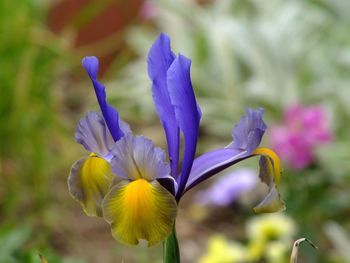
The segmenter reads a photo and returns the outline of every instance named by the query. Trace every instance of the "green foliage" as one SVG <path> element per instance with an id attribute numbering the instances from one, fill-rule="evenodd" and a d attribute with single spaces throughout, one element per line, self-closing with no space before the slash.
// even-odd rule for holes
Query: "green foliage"
<path id="1" fill-rule="evenodd" d="M 59 78 L 62 74 L 62 68 L 73 67 L 69 64 L 70 52 L 66 51 L 62 41 L 46 28 L 45 23 L 46 7 L 41 5 L 36 1 L 26 0 L 17 2 L 6 0 L 0 2 L 0 84 L 0 141 L 0 224 L 4 225 L 0 230 L 0 262 L 38 262 L 38 251 L 24 248 L 28 242 L 41 246 L 45 237 L 50 234 L 44 226 L 52 223 L 42 219 L 48 218 L 44 214 L 47 208 L 51 206 L 56 195 L 54 186 L 60 180 L 65 180 L 67 171 L 59 176 L 69 154 L 62 154 L 67 141 L 73 137 L 70 131 L 69 123 L 63 121 L 65 106 L 62 102 L 62 91 L 58 85 Z M 23 223 L 42 227 L 40 233 L 35 233 L 28 227 L 22 227 Z M 50 262 L 65 262 L 47 249 L 52 256 L 47 256 Z M 7 227 L 7 223 L 11 223 L 12 227 Z"/>
<path id="2" fill-rule="evenodd" d="M 0 263 L 35 263 L 39 262 L 39 251 L 36 249 L 31 249 L 29 244 L 31 240 L 32 229 L 28 226 L 20 226 L 15 228 L 8 225 L 0 227 Z M 44 254 L 49 263 L 85 263 L 82 260 L 70 259 L 69 258 L 65 259 L 58 256 L 53 252 L 50 249 L 44 248 L 40 253 Z"/>
<path id="3" fill-rule="evenodd" d="M 32 212 L 40 210 L 44 207 L 52 193 L 49 186 L 51 182 L 52 176 L 61 160 L 56 158 L 59 148 L 59 142 L 64 138 L 65 128 L 60 121 L 60 112 L 57 104 L 59 100 L 57 90 L 54 86 L 54 81 L 57 81 L 58 69 L 63 63 L 63 51 L 59 41 L 41 25 L 44 20 L 44 12 L 34 1 L 0 1 L 0 33 L 2 41 L 0 41 L 0 81 L 1 85 L 0 108 L 0 134 L 1 142 L 0 150 L 1 166 L 0 189 L 4 197 L 0 202 L 1 212 L 9 218 L 18 207 L 18 203 L 31 208 Z"/>

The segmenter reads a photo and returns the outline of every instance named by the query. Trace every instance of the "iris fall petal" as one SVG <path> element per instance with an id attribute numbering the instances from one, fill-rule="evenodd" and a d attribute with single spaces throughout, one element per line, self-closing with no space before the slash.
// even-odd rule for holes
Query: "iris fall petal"
<path id="1" fill-rule="evenodd" d="M 246 151 L 240 149 L 230 148 L 223 148 L 208 152 L 196 158 L 193 163 L 189 178 L 188 179 L 185 190 L 186 191 L 190 190 L 191 188 L 212 176 L 229 167 L 241 160 L 246 156 Z"/>
<path id="2" fill-rule="evenodd" d="M 110 164 L 105 160 L 92 154 L 92 156 L 80 159 L 72 166 L 70 174 L 68 178 L 68 185 L 69 191 L 73 198 L 77 200 L 81 205 L 85 213 L 90 216 L 102 216 L 102 211 L 101 204 L 103 199 L 109 190 L 113 180 L 115 177 L 112 172 Z"/>
<path id="3" fill-rule="evenodd" d="M 185 192 L 204 180 L 233 165 L 248 158 L 256 156 L 260 156 L 260 178 L 268 187 L 268 193 L 264 200 L 254 209 L 257 212 L 274 212 L 283 210 L 285 207 L 284 203 L 279 194 L 279 187 L 281 172 L 281 165 L 278 156 L 271 150 L 267 148 L 257 148 L 266 129 L 266 126 L 262 119 L 263 109 L 256 110 L 248 109 L 246 115 L 242 117 L 233 130 L 232 134 L 234 140 L 230 145 L 225 148 L 214 150 L 198 157 L 194 160 L 190 174 L 186 185 Z"/>
<path id="4" fill-rule="evenodd" d="M 260 204 L 254 208 L 254 211 L 258 213 L 268 213 L 281 211 L 285 209 L 285 205 L 283 200 L 282 200 L 279 192 L 279 188 L 281 172 L 281 166 L 279 157 L 271 150 L 266 148 L 259 148 L 254 151 L 253 155 L 260 155 L 260 159 L 259 163 L 260 167 L 260 171 L 259 176 L 262 182 L 268 186 L 268 194 Z"/>
<path id="5" fill-rule="evenodd" d="M 170 193 L 155 180 L 151 182 L 143 179 L 138 179 L 133 181 L 125 180 L 114 186 L 104 199 L 103 204 L 103 214 L 106 221 L 110 223 L 114 238 L 125 244 L 136 245 L 141 240 L 147 240 L 149 246 L 159 243 L 167 237 L 172 230 L 176 215 L 177 209 L 177 205 L 174 196 Z"/>
<path id="6" fill-rule="evenodd" d="M 232 131 L 233 142 L 228 146 L 224 148 L 214 150 L 197 157 L 194 161 L 192 167 L 186 186 L 185 191 L 187 191 L 199 183 L 242 160 L 249 157 L 256 148 L 257 148 L 266 129 L 266 125 L 262 119 L 263 111 L 262 109 L 255 110 L 251 109 L 247 109 L 246 114 L 239 121 Z"/>
<path id="7" fill-rule="evenodd" d="M 170 174 L 170 167 L 166 161 L 165 152 L 160 148 L 154 146 L 152 141 L 142 136 L 136 136 L 129 134 L 122 138 L 117 142 L 112 150 L 113 158 L 111 161 L 112 168 L 116 175 L 125 179 L 129 179 L 134 180 L 142 178 L 150 181 L 159 178 L 164 177 Z"/>

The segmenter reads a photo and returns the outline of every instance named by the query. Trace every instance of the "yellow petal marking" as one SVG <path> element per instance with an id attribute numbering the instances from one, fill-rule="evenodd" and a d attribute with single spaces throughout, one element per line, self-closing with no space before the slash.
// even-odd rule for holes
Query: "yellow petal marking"
<path id="1" fill-rule="evenodd" d="M 258 213 L 268 213 L 281 211 L 285 209 L 285 205 L 283 201 L 280 196 L 279 189 L 280 182 L 281 178 L 281 164 L 280 160 L 278 156 L 275 152 L 270 149 L 266 148 L 258 148 L 253 152 L 252 156 L 256 155 L 260 155 L 262 159 L 260 161 L 265 165 L 263 166 L 266 170 L 260 167 L 260 174 L 260 178 L 269 188 L 268 193 L 264 200 L 254 208 L 254 211 Z"/>
<path id="2" fill-rule="evenodd" d="M 117 185 L 113 187 L 111 191 L 107 194 L 103 203 L 103 211 L 104 217 L 111 225 L 113 237 L 123 243 L 134 245 L 138 244 L 140 240 L 147 240 L 149 247 L 162 241 L 171 233 L 177 210 L 177 205 L 174 196 L 163 187 L 156 180 L 149 182 L 144 179 L 138 179 L 132 182 L 124 180 Z"/>
<path id="3" fill-rule="evenodd" d="M 279 189 L 280 182 L 282 170 L 281 167 L 281 162 L 277 154 L 272 150 L 268 148 L 258 148 L 252 153 L 255 155 L 264 155 L 270 158 L 272 161 L 268 162 L 268 167 L 270 172 L 271 170 L 271 174 L 274 174 L 275 184 L 276 182 L 277 189 Z"/>
<path id="4" fill-rule="evenodd" d="M 84 160 L 78 161 L 78 166 L 81 161 L 79 169 L 76 174 L 71 173 L 70 178 L 68 179 L 70 191 L 72 195 L 81 205 L 85 213 L 90 216 L 102 216 L 102 201 L 105 196 L 110 189 L 113 180 L 115 176 L 113 175 L 110 164 L 104 159 L 99 157 L 94 154 L 90 154 L 90 156 Z"/>

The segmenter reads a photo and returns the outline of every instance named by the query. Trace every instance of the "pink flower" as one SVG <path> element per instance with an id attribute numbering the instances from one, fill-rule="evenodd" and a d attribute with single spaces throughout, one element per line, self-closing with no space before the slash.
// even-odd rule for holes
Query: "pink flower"
<path id="1" fill-rule="evenodd" d="M 293 169 L 302 169 L 311 164 L 315 159 L 314 151 L 317 146 L 321 144 L 326 143 L 332 140 L 332 136 L 326 114 L 324 110 L 321 106 L 311 106 L 307 107 L 300 105 L 292 105 L 287 108 L 284 114 L 284 118 L 283 123 L 271 129 L 271 141 L 274 149 L 282 160 L 286 161 Z"/>
<path id="2" fill-rule="evenodd" d="M 151 20 L 157 16 L 159 12 L 159 9 L 157 5 L 153 1 L 147 0 L 143 3 L 142 9 L 141 7 L 140 15 L 143 20 Z"/>

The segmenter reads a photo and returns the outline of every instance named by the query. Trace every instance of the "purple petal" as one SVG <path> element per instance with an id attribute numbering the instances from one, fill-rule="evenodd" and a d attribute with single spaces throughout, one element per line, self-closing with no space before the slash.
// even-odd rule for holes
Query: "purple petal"
<path id="1" fill-rule="evenodd" d="M 111 135 L 107 126 L 104 119 L 100 113 L 96 112 L 88 112 L 79 122 L 76 130 L 75 137 L 76 141 L 84 146 L 87 151 L 92 152 L 108 160 L 112 148 L 115 142 Z M 119 119 L 119 125 L 124 133 L 131 133 L 129 126 L 123 121 Z"/>
<path id="2" fill-rule="evenodd" d="M 110 105 L 106 102 L 106 96 L 105 87 L 97 80 L 97 76 L 99 65 L 99 60 L 95 57 L 84 57 L 82 61 L 83 66 L 87 72 L 93 84 L 98 102 L 102 113 L 108 128 L 112 136 L 115 141 L 119 140 L 124 134 L 122 130 L 120 129 L 118 120 L 119 116 L 118 112 Z"/>
<path id="3" fill-rule="evenodd" d="M 201 115 L 199 108 L 196 101 L 190 78 L 190 71 L 191 61 L 187 58 L 181 55 L 179 55 L 170 66 L 167 73 L 167 79 L 168 89 L 172 105 L 174 106 L 176 119 L 179 126 L 183 133 L 185 146 L 184 151 L 181 174 L 179 178 L 178 198 L 181 194 L 184 189 L 191 169 L 195 153 L 198 136 L 199 126 Z"/>
<path id="4" fill-rule="evenodd" d="M 171 173 L 173 177 L 177 176 L 179 157 L 179 130 L 175 115 L 174 109 L 171 103 L 167 86 L 167 71 L 174 60 L 175 56 L 171 50 L 169 37 L 162 33 L 154 43 L 149 52 L 147 61 L 148 65 L 148 72 L 149 76 L 152 81 L 152 93 L 158 115 L 164 128 L 167 140 L 169 155 L 171 166 Z"/>
<path id="5" fill-rule="evenodd" d="M 87 151 L 96 153 L 100 156 L 106 156 L 111 150 L 115 142 L 114 141 L 111 135 L 101 114 L 97 112 L 88 112 L 79 122 L 76 130 L 75 137 L 76 141 L 84 146 Z"/>
<path id="6" fill-rule="evenodd" d="M 170 173 L 170 168 L 166 160 L 166 156 L 163 150 L 154 146 L 152 141 L 142 136 L 135 136 L 131 134 L 127 134 L 117 142 L 112 150 L 113 157 L 111 161 L 112 169 L 116 175 L 123 178 L 132 180 L 143 179 L 150 181 L 168 176 Z"/>
<path id="7" fill-rule="evenodd" d="M 262 137 L 266 129 L 266 125 L 262 119 L 263 109 L 254 110 L 252 109 L 247 109 L 246 115 L 242 117 L 233 130 L 232 133 L 234 140 L 228 147 L 221 149 L 214 150 L 200 156 L 194 160 L 188 181 L 186 184 L 185 192 L 192 188 L 192 187 L 236 163 L 243 160 L 253 153 L 254 150 L 259 146 Z"/>
<path id="8" fill-rule="evenodd" d="M 229 148 L 224 148 L 222 149 L 218 149 L 204 154 L 196 158 L 193 163 L 189 178 L 188 179 L 184 193 L 186 192 L 196 185 L 214 175 L 242 160 L 247 156 L 245 151 L 239 149 Z"/>
<path id="9" fill-rule="evenodd" d="M 248 155 L 252 153 L 259 145 L 261 141 L 263 135 L 267 127 L 262 118 L 264 110 L 262 109 L 255 110 L 251 109 L 246 109 L 246 115 L 242 117 L 238 123 L 233 130 L 232 134 L 234 141 L 230 147 L 239 149 L 246 150 Z"/>

